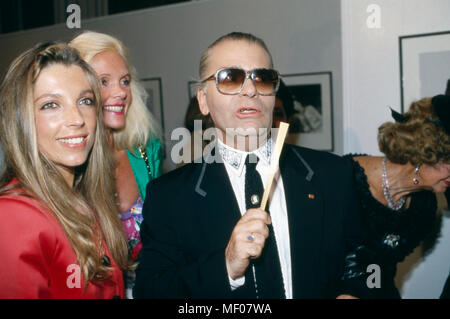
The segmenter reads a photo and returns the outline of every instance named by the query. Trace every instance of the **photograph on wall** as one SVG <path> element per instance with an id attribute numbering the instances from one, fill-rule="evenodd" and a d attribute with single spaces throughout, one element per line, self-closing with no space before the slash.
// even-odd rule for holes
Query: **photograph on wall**
<path id="1" fill-rule="evenodd" d="M 282 81 L 286 86 L 290 96 L 289 103 L 290 106 L 285 107 L 284 113 L 290 126 L 288 135 L 286 139 L 287 143 L 311 148 L 319 150 L 334 151 L 333 130 L 333 118 L 332 87 L 331 72 L 318 72 L 316 73 L 292 74 L 282 75 Z M 285 94 L 285 89 L 280 89 L 278 93 Z"/>
<path id="2" fill-rule="evenodd" d="M 403 112 L 407 110 L 412 102 L 419 99 L 445 93 L 447 84 L 450 78 L 450 30 L 443 32 L 401 36 L 399 39 L 401 102 L 401 111 Z"/>
<path id="3" fill-rule="evenodd" d="M 163 132 L 164 132 L 164 115 L 163 108 L 162 91 L 161 78 L 157 77 L 155 78 L 150 78 L 142 79 L 141 82 L 145 89 L 148 95 L 147 102 L 147 107 L 158 122 Z"/>
<path id="4" fill-rule="evenodd" d="M 191 81 L 193 80 L 189 81 L 188 82 L 188 89 L 189 99 L 190 99 L 195 96 L 196 96 L 197 92 L 197 81 Z"/>

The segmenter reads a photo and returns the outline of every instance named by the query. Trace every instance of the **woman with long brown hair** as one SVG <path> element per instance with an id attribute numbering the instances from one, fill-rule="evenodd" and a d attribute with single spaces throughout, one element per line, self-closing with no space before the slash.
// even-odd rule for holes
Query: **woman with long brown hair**
<path id="1" fill-rule="evenodd" d="M 127 248 L 114 200 L 114 181 L 110 175 L 113 165 L 104 131 L 99 88 L 95 73 L 79 56 L 76 50 L 64 44 L 48 43 L 38 45 L 22 54 L 12 62 L 0 89 L 0 137 L 4 154 L 5 164 L 0 175 L 0 253 L 2 260 L 0 267 L 0 298 L 103 298 L 124 297 L 122 270 L 127 268 Z"/>

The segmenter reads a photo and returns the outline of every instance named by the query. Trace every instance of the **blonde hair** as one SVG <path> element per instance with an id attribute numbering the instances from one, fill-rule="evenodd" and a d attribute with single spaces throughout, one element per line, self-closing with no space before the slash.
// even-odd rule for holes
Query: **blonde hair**
<path id="1" fill-rule="evenodd" d="M 18 194 L 32 197 L 43 203 L 60 223 L 74 250 L 85 280 L 85 288 L 89 281 L 105 280 L 112 268 L 102 263 L 102 239 L 104 239 L 112 257 L 121 269 L 127 269 L 127 245 L 114 200 L 114 181 L 110 173 L 113 169 L 113 160 L 108 149 L 107 139 L 100 106 L 100 93 L 97 79 L 94 72 L 87 63 L 80 58 L 76 50 L 64 44 L 54 43 L 39 44 L 22 54 L 13 61 L 0 88 L 0 138 L 3 148 L 5 165 L 0 175 L 0 195 L 11 194 Z M 80 67 L 86 75 L 93 91 L 97 114 L 97 125 L 94 144 L 86 162 L 81 166 L 76 168 L 73 188 L 69 186 L 54 164 L 39 150 L 34 111 L 33 87 L 42 70 L 54 64 Z M 7 186 L 14 177 L 20 182 L 12 186 Z"/>
<path id="2" fill-rule="evenodd" d="M 435 113 L 431 102 L 431 98 L 424 98 L 412 103 L 408 111 L 403 116 L 408 119 L 406 122 L 387 122 L 381 125 L 378 130 L 378 142 L 380 151 L 384 153 L 389 160 L 395 163 L 403 164 L 410 163 L 414 165 L 423 164 L 434 165 L 442 161 L 446 163 L 450 163 L 450 137 L 438 123 L 439 119 Z"/>
<path id="3" fill-rule="evenodd" d="M 127 49 L 123 43 L 115 37 L 101 33 L 89 31 L 85 31 L 73 39 L 68 45 L 75 48 L 80 52 L 81 57 L 88 63 L 98 54 L 106 50 L 109 50 L 118 53 L 124 60 L 131 77 L 130 84 L 132 99 L 126 118 L 126 124 L 124 130 L 114 131 L 113 135 L 115 146 L 120 149 L 128 149 L 132 152 L 134 147 L 145 146 L 152 137 L 161 137 L 161 129 L 154 118 L 146 107 L 147 94 L 144 88 L 138 79 L 136 69 L 131 65 Z"/>

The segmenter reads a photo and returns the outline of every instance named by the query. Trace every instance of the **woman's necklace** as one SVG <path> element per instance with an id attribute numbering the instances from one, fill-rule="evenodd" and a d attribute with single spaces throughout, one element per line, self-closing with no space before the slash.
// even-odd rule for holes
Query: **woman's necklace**
<path id="1" fill-rule="evenodd" d="M 390 190 L 389 183 L 387 178 L 386 161 L 386 157 L 383 158 L 382 165 L 383 172 L 382 177 L 382 183 L 383 193 L 386 200 L 389 208 L 396 211 L 400 210 L 402 208 L 406 201 L 404 197 L 400 198 L 400 200 L 399 201 L 395 201 L 392 196 L 390 192 Z"/>

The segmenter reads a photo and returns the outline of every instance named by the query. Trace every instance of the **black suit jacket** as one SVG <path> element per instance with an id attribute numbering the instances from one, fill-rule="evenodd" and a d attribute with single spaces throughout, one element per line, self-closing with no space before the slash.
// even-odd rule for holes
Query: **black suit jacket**
<path id="1" fill-rule="evenodd" d="M 171 172 L 149 183 L 143 210 L 144 220 L 141 226 L 141 235 L 143 246 L 139 260 L 134 294 L 136 298 L 256 298 L 251 268 L 247 269 L 245 285 L 231 292 L 225 264 L 225 250 L 233 229 L 241 216 L 224 164 L 216 163 L 192 163 Z M 337 293 L 357 294 L 356 290 L 365 285 L 361 280 L 342 286 L 340 279 L 344 269 L 344 256 L 359 243 L 360 227 L 357 200 L 354 196 L 351 167 L 342 158 L 329 153 L 285 145 L 280 160 L 280 166 L 286 198 L 291 252 L 293 298 L 334 298 Z"/>

